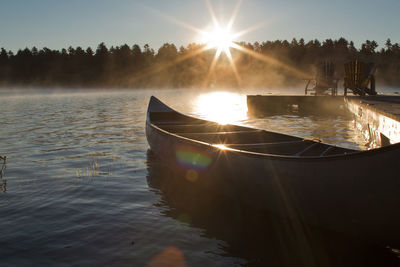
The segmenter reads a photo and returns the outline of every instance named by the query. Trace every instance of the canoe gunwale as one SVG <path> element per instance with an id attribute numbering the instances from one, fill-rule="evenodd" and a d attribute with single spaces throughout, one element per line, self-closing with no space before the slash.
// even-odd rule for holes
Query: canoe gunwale
<path id="1" fill-rule="evenodd" d="M 163 129 L 158 126 L 151 121 L 150 114 L 152 111 L 152 100 L 155 100 L 163 105 L 165 105 L 169 112 L 174 112 L 188 118 L 204 121 L 204 123 L 214 123 L 209 121 L 195 118 L 181 113 L 169 107 L 153 96 L 152 96 L 148 107 L 146 125 L 152 128 L 156 131 L 165 135 L 175 138 L 179 141 L 197 146 L 210 150 L 215 153 L 222 153 L 220 152 L 239 154 L 248 157 L 264 158 L 270 160 L 293 160 L 297 162 L 304 161 L 321 161 L 344 160 L 363 157 L 368 157 L 395 150 L 400 150 L 400 143 L 393 144 L 391 145 L 373 149 L 356 151 L 349 153 L 317 156 L 285 155 L 273 154 L 248 151 L 231 147 L 230 148 L 228 143 L 226 147 L 220 147 L 226 144 L 213 144 L 182 136 Z M 283 134 L 240 125 L 227 124 L 226 126 L 237 126 L 244 127 L 250 130 L 258 130 L 291 137 L 296 137 Z M 329 150 L 337 148 L 341 149 L 342 147 L 337 146 L 314 141 L 296 136 L 300 140 L 316 142 L 314 144 L 324 144 L 329 146 Z M 238 146 L 247 144 L 231 144 Z M 254 143 L 250 145 L 263 144 L 261 143 Z"/>
<path id="2" fill-rule="evenodd" d="M 223 147 L 219 146 L 224 144 L 212 144 L 188 138 L 175 134 L 169 132 L 162 129 L 151 123 L 147 123 L 149 127 L 160 133 L 177 139 L 178 141 L 203 148 L 211 151 L 214 153 L 230 153 L 239 154 L 248 157 L 255 157 L 259 159 L 278 160 L 283 160 L 307 161 L 311 161 L 315 162 L 316 160 L 321 161 L 341 160 L 351 155 L 360 154 L 357 152 L 351 154 L 337 155 L 332 155 L 320 157 L 316 156 L 292 156 L 273 154 L 262 153 L 243 150 L 227 147 L 221 148 Z M 337 146 L 331 146 L 334 148 Z"/>

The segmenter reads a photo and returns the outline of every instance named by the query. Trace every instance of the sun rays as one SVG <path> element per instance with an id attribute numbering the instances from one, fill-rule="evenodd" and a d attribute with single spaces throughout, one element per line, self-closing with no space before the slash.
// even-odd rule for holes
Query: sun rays
<path id="1" fill-rule="evenodd" d="M 213 22 L 213 29 L 206 31 L 202 31 L 202 38 L 201 42 L 206 44 L 206 49 L 217 49 L 213 59 L 208 72 L 207 76 L 205 80 L 205 84 L 207 84 L 210 77 L 214 70 L 218 60 L 222 52 L 227 56 L 229 62 L 238 84 L 240 87 L 241 81 L 240 76 L 234 63 L 230 49 L 234 46 L 234 42 L 237 38 L 246 33 L 246 31 L 242 31 L 241 33 L 233 33 L 232 28 L 240 7 L 242 1 L 238 1 L 231 16 L 227 25 L 223 26 L 221 24 L 218 20 L 213 9 L 209 0 L 205 0 L 211 17 Z"/>
<path id="2" fill-rule="evenodd" d="M 280 61 L 272 56 L 265 55 L 253 50 L 240 45 L 237 39 L 242 36 L 261 27 L 264 23 L 257 24 L 240 31 L 234 31 L 233 25 L 239 12 L 242 1 L 238 0 L 229 19 L 226 24 L 222 24 L 218 18 L 209 0 L 205 0 L 212 22 L 212 27 L 205 29 L 201 29 L 191 25 L 176 18 L 162 13 L 160 11 L 152 10 L 156 14 L 180 26 L 195 32 L 198 36 L 197 41 L 201 43 L 197 49 L 175 60 L 159 66 L 157 69 L 150 70 L 146 70 L 142 73 L 145 75 L 161 71 L 178 63 L 204 52 L 215 50 L 215 53 L 208 69 L 207 75 L 204 79 L 204 86 L 207 88 L 212 75 L 215 71 L 216 67 L 221 56 L 224 55 L 228 59 L 229 65 L 236 79 L 238 86 L 241 87 L 241 78 L 232 55 L 231 49 L 235 49 L 239 52 L 249 55 L 256 59 L 284 69 L 299 77 L 306 77 L 308 74 L 294 67 Z"/>
<path id="3" fill-rule="evenodd" d="M 208 80 L 213 72 L 219 58 L 222 53 L 226 55 L 228 59 L 237 81 L 240 86 L 240 77 L 237 70 L 232 57 L 230 50 L 234 45 L 235 34 L 231 33 L 231 26 L 229 23 L 226 27 L 222 27 L 217 20 L 214 20 L 214 27 L 211 31 L 207 31 L 203 32 L 203 37 L 202 42 L 206 45 L 206 49 L 217 49 L 213 59 L 208 72 L 205 82 L 207 84 Z"/>

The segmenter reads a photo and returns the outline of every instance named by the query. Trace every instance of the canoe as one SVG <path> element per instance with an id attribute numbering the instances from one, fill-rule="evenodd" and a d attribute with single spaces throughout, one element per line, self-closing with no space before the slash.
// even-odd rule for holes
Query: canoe
<path id="1" fill-rule="evenodd" d="M 234 125 L 224 125 L 196 118 L 179 113 L 152 96 L 149 102 L 146 123 L 146 135 L 150 148 L 159 159 L 182 176 L 182 180 L 202 189 L 205 195 L 211 192 L 228 192 L 229 196 L 237 199 L 244 205 L 256 210 L 270 212 L 300 222 L 339 232 L 355 233 L 388 244 L 400 244 L 400 214 L 399 210 L 400 200 L 400 177 L 399 173 L 400 155 L 400 143 L 365 151 L 359 151 L 327 144 L 316 140 L 302 138 L 269 131 Z"/>

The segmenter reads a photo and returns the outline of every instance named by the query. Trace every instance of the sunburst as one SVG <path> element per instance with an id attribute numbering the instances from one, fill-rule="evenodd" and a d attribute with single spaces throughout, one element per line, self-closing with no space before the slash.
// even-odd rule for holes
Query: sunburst
<path id="1" fill-rule="evenodd" d="M 286 69 L 287 70 L 300 77 L 308 76 L 306 75 L 308 74 L 292 66 L 286 64 L 273 57 L 257 52 L 240 45 L 236 42 L 237 38 L 250 32 L 265 24 L 265 22 L 258 24 L 237 32 L 234 32 L 232 28 L 240 7 L 242 0 L 238 1 L 234 9 L 229 21 L 226 25 L 223 25 L 219 22 L 210 2 L 205 0 L 213 23 L 213 27 L 205 30 L 196 27 L 155 10 L 151 10 L 154 12 L 168 20 L 176 24 L 198 33 L 199 37 L 198 39 L 203 45 L 198 49 L 174 61 L 161 66 L 156 70 L 149 71 L 153 73 L 169 67 L 189 58 L 199 54 L 207 50 L 215 49 L 216 51 L 209 68 L 208 74 L 205 80 L 205 84 L 207 84 L 210 77 L 214 70 L 218 60 L 222 53 L 226 55 L 239 85 L 241 84 L 241 79 L 231 54 L 231 48 L 251 56 L 257 59 Z"/>
<path id="2" fill-rule="evenodd" d="M 229 28 L 227 27 L 224 28 L 219 25 L 218 25 L 211 31 L 207 32 L 203 32 L 203 37 L 201 41 L 206 44 L 207 49 L 210 49 L 215 48 L 220 51 L 224 51 L 226 53 L 233 44 L 234 35 L 231 33 Z"/>
<path id="3" fill-rule="evenodd" d="M 226 26 L 221 26 L 221 23 L 218 21 L 214 11 L 209 1 L 207 0 L 206 3 L 213 22 L 214 27 L 210 30 L 201 32 L 202 36 L 201 42 L 206 44 L 205 49 L 216 49 L 215 55 L 209 69 L 205 82 L 207 84 L 210 76 L 214 70 L 216 64 L 222 52 L 224 52 L 228 59 L 230 63 L 232 69 L 234 73 L 238 84 L 240 85 L 241 81 L 239 74 L 233 60 L 230 49 L 235 46 L 234 40 L 247 32 L 245 31 L 238 33 L 232 32 L 232 27 L 242 1 L 238 1 L 237 4 L 229 21 Z"/>

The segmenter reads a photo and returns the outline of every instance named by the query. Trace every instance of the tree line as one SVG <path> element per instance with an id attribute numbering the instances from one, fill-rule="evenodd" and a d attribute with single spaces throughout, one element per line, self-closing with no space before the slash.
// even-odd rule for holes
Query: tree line
<path id="1" fill-rule="evenodd" d="M 2 47 L 0 51 L 0 86 L 77 87 L 143 88 L 183 88 L 216 87 L 261 87 L 298 86 L 304 84 L 304 79 L 313 78 L 321 61 L 332 61 L 335 65 L 335 77 L 342 78 L 344 73 L 343 66 L 345 62 L 356 59 L 366 62 L 374 62 L 376 67 L 376 79 L 379 86 L 400 86 L 400 45 L 388 39 L 383 47 L 379 48 L 377 42 L 368 40 L 357 49 L 352 42 L 342 38 L 336 40 L 328 39 L 324 41 L 312 40 L 307 42 L 303 39 L 280 40 L 250 43 L 237 43 L 242 49 L 230 49 L 232 60 L 223 53 L 215 64 L 212 63 L 217 49 L 205 49 L 207 45 L 194 43 L 177 48 L 174 44 L 166 43 L 155 52 L 148 44 L 142 47 L 136 44 L 130 46 L 126 44 L 109 48 L 103 43 L 99 44 L 96 49 L 78 47 L 58 50 L 30 48 L 21 49 L 14 53 Z"/>

